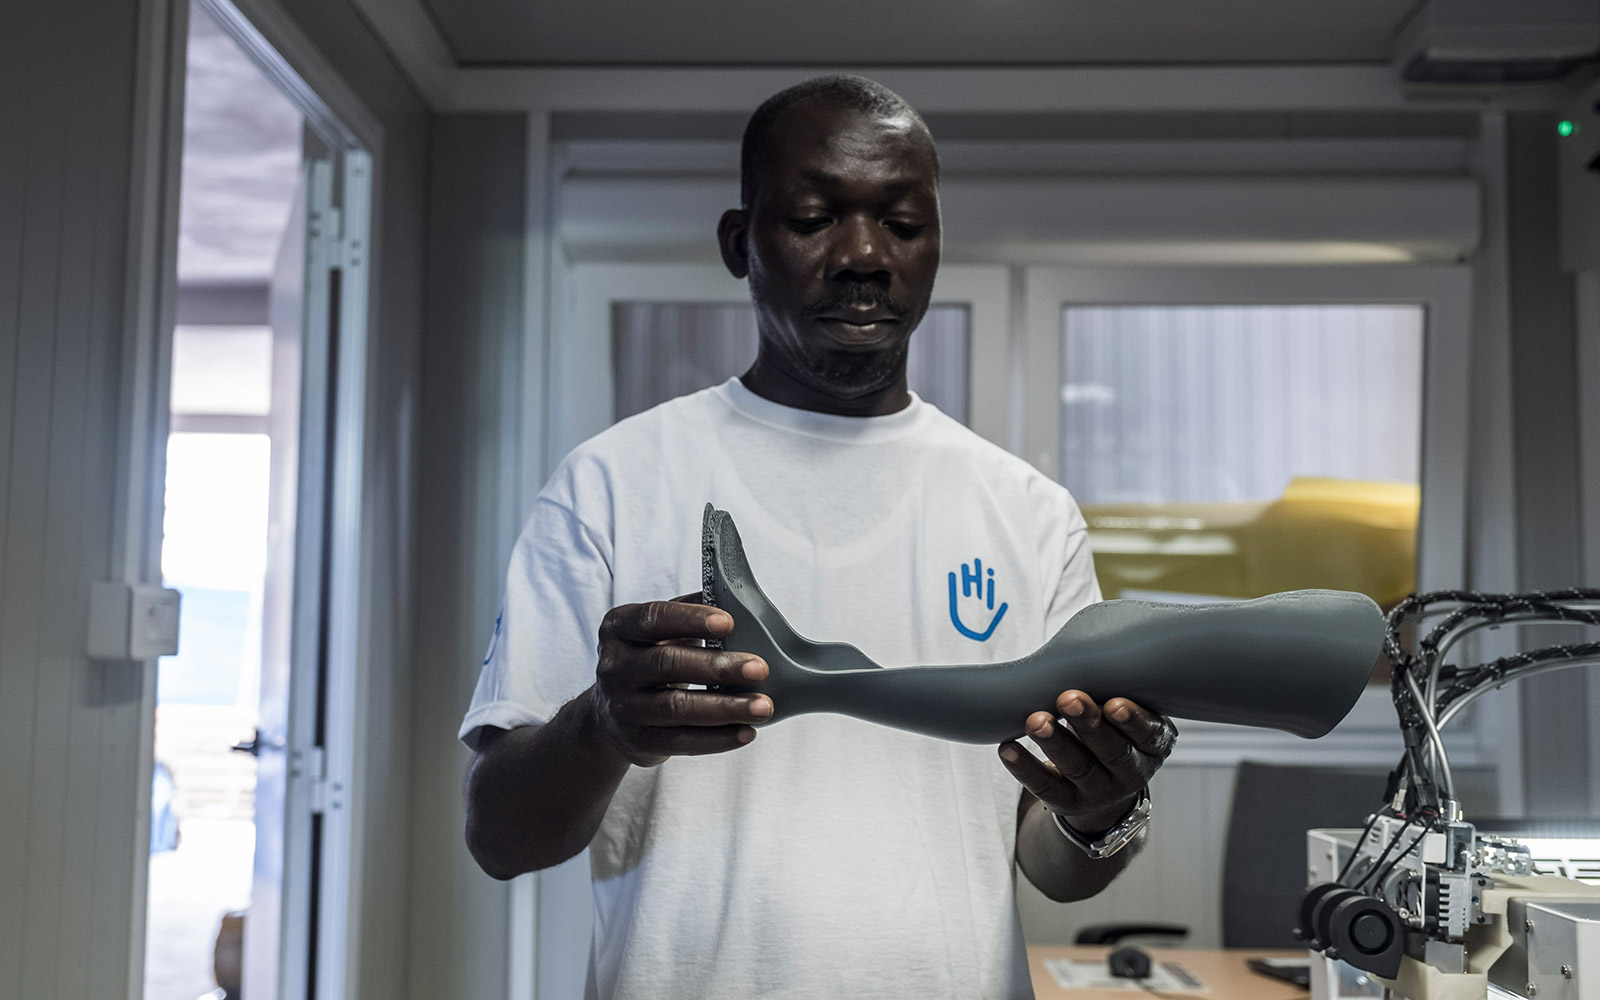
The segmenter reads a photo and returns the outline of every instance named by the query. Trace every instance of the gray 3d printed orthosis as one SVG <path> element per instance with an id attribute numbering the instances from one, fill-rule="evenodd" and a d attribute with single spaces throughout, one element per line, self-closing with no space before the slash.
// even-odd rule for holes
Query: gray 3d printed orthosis
<path id="1" fill-rule="evenodd" d="M 1209 604 L 1167 604 L 1128 600 L 1103 602 L 1081 610 L 1035 653 L 1004 663 L 883 668 L 851 644 L 811 641 L 793 630 L 756 583 L 731 516 L 707 503 L 703 524 L 703 600 L 732 614 L 736 627 L 722 641 L 723 648 L 760 655 L 769 665 L 769 678 L 749 688 L 772 697 L 775 720 L 811 712 L 830 712 L 958 742 L 995 744 L 1022 736 L 1028 714 L 1052 709 L 1061 691 L 1079 688 L 1098 701 L 1120 696 L 1172 717 L 1280 729 L 1309 739 L 1323 736 L 1351 710 L 1373 671 L 1382 646 L 1386 621 L 1368 597 L 1351 592 L 1312 590 L 1276 594 L 1254 600 Z"/>

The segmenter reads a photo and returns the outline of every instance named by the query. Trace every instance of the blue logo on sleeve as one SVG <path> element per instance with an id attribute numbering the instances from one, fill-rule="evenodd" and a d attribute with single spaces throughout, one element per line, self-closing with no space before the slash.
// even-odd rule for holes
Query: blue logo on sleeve
<path id="1" fill-rule="evenodd" d="M 967 601 L 969 608 L 984 604 L 984 609 L 975 612 L 980 621 L 985 613 L 992 613 L 992 617 L 985 628 L 979 631 L 966 627 L 961 617 L 957 592 L 957 572 L 949 572 L 948 577 L 949 611 L 952 624 L 962 635 L 979 642 L 988 641 L 1009 607 L 1004 601 L 995 610 L 995 594 L 994 571 L 991 567 L 985 572 L 980 559 L 974 558 L 970 571 L 966 564 L 960 566 L 961 598 L 977 598 L 977 602 Z"/>
<path id="2" fill-rule="evenodd" d="M 483 665 L 486 666 L 490 663 L 496 653 L 501 635 L 502 629 L 503 615 L 504 613 L 503 608 L 497 617 L 489 646 L 484 658 Z"/>

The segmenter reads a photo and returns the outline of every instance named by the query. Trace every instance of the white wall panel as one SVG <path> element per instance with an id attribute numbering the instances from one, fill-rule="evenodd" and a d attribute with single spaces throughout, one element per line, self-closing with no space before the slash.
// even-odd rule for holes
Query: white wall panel
<path id="1" fill-rule="evenodd" d="M 154 2 L 69 1 L 18 5 L 0 35 L 0 513 L 0 884 L 0 997 L 117 999 L 135 985 L 144 854 L 149 747 L 142 742 L 153 687 L 140 664 L 95 664 L 84 658 L 88 585 L 117 571 L 114 549 L 136 554 L 141 542 L 118 532 L 121 499 L 138 503 L 140 476 L 119 496 L 118 469 L 140 466 L 120 436 L 137 357 L 125 350 L 130 201 L 136 163 L 149 164 L 151 147 L 135 139 L 136 58 L 158 51 L 165 19 L 151 17 L 141 38 L 141 14 L 165 8 Z M 373 763 L 353 802 L 371 821 L 363 829 L 365 924 L 351 948 L 375 995 L 394 996 L 403 986 L 405 780 L 409 755 L 409 546 L 410 432 L 418 313 L 423 108 L 349 5 L 289 1 L 292 13 L 374 105 L 391 155 L 378 231 L 380 273 L 371 378 L 366 514 L 370 617 L 364 654 L 376 665 L 361 694 L 367 707 L 365 758 Z M 139 242 L 140 266 L 154 269 L 160 255 Z"/>
<path id="2" fill-rule="evenodd" d="M 454 736 L 468 705 L 497 612 L 511 547 L 521 526 L 514 501 L 522 476 L 516 459 L 520 421 L 520 331 L 525 264 L 523 242 L 526 118 L 520 114 L 440 117 L 433 124 L 430 190 L 429 290 L 422 390 L 422 428 L 418 503 L 425 513 L 417 540 L 418 570 L 426 598 L 418 605 L 414 730 L 409 995 L 416 1000 L 450 997 L 477 1000 L 505 997 L 509 948 L 533 948 L 533 940 L 509 941 L 506 890 L 480 871 L 465 850 L 462 781 L 469 754 Z"/>
<path id="3" fill-rule="evenodd" d="M 1151 784 L 1153 817 L 1146 845 L 1120 878 L 1095 898 L 1068 904 L 1057 903 L 1042 895 L 1019 873 L 1018 895 L 1025 936 L 1029 944 L 1070 944 L 1078 929 L 1089 924 L 1119 922 L 1166 922 L 1189 925 L 1194 931 L 1186 944 L 1198 947 L 1220 947 L 1222 864 L 1235 769 L 1227 765 L 1185 766 L 1174 764 L 1159 772 Z"/>
<path id="4" fill-rule="evenodd" d="M 1223 66 L 972 68 L 859 67 L 855 69 L 898 92 L 922 112 L 1006 112 L 1083 110 L 1141 112 L 1153 109 L 1189 111 L 1245 110 L 1374 109 L 1402 107 L 1406 96 L 1388 65 L 1314 65 L 1310 66 Z M 419 54 L 439 107 L 449 111 L 606 110 L 673 112 L 688 108 L 749 112 L 755 95 L 769 94 L 813 76 L 838 69 L 830 66 L 699 68 L 569 67 L 467 67 L 438 75 L 427 54 Z M 361 0 L 378 24 L 393 25 L 392 4 Z M 398 33 L 409 34 L 403 22 Z"/>
<path id="5" fill-rule="evenodd" d="M 1558 247 L 1562 207 L 1554 183 L 1558 142 L 1554 114 L 1524 113 L 1507 116 L 1507 273 L 1512 446 L 1515 459 L 1515 539 L 1518 562 L 1518 590 L 1555 589 L 1581 584 L 1584 528 L 1581 492 L 1579 346 L 1574 277 L 1562 269 Z M 1592 670 L 1571 670 L 1529 679 L 1517 685 L 1528 737 L 1523 748 L 1526 804 L 1531 814 L 1581 816 L 1600 806 L 1590 800 L 1590 770 L 1594 768 L 1600 733 L 1590 732 L 1588 710 L 1590 685 L 1600 684 Z M 1527 647 L 1569 640 L 1560 629 L 1524 629 L 1519 641 Z"/>
<path id="6" fill-rule="evenodd" d="M 1176 255 L 1215 255 L 1229 247 L 1283 263 L 1454 261 L 1470 253 L 1477 241 L 1479 194 L 1476 181 L 1466 176 L 1412 177 L 1235 178 L 1225 177 L 1082 177 L 946 178 L 941 187 L 947 260 L 959 260 L 1171 262 Z M 734 178 L 695 176 L 585 176 L 568 176 L 560 186 L 558 237 L 572 259 L 716 260 L 715 220 L 738 199 Z"/>
<path id="7" fill-rule="evenodd" d="M 109 576 L 117 465 L 115 432 L 121 383 L 122 317 L 138 6 L 102 0 L 72 0 L 17 7 L 0 36 L 0 513 L 0 810 L 0 996 L 38 999 L 124 996 L 129 980 L 136 865 L 143 863 L 138 825 L 141 665 L 90 663 L 84 653 L 89 582 Z"/>

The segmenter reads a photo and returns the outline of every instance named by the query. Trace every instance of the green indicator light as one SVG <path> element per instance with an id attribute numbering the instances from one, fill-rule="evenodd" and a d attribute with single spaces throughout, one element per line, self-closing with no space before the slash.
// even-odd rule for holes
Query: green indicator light
<path id="1" fill-rule="evenodd" d="M 1575 123 L 1570 120 L 1561 120 L 1557 126 L 1557 131 L 1560 136 L 1565 137 L 1573 135 L 1577 130 Z"/>

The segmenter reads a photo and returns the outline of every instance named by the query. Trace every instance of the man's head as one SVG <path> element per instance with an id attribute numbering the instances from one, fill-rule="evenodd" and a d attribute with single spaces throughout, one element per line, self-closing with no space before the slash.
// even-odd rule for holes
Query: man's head
<path id="1" fill-rule="evenodd" d="M 850 401 L 903 386 L 906 344 L 927 309 L 941 250 L 937 156 L 927 126 L 904 100 L 880 85 L 858 77 L 832 76 L 807 81 L 768 99 L 752 116 L 745 132 L 741 158 L 741 208 L 724 213 L 718 232 L 724 261 L 735 276 L 749 279 L 762 339 L 759 364 L 813 394 Z"/>

